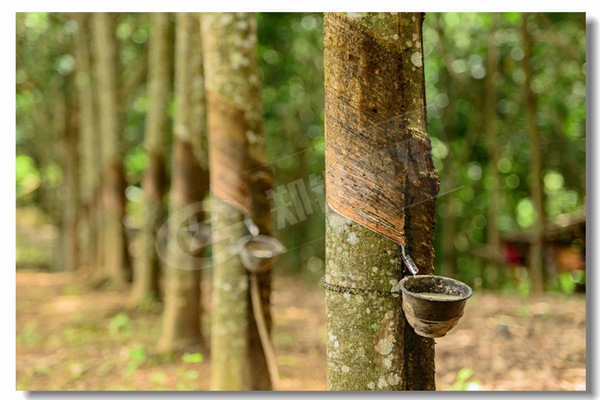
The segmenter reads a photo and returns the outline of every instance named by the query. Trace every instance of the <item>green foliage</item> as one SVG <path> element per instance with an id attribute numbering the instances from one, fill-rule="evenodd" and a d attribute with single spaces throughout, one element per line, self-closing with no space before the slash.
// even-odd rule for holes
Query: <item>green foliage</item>
<path id="1" fill-rule="evenodd" d="M 120 313 L 113 317 L 110 321 L 108 325 L 108 330 L 111 335 L 114 336 L 131 330 L 131 320 L 125 313 Z"/>
<path id="2" fill-rule="evenodd" d="M 312 173 L 320 175 L 324 169 L 323 111 L 324 99 L 323 44 L 322 40 L 323 24 L 322 13 L 257 13 L 259 52 L 262 86 L 262 94 L 267 140 L 267 154 L 276 184 L 276 189 L 288 190 L 287 184 L 300 179 L 309 191 L 309 177 Z M 298 217 L 299 223 L 278 228 L 277 234 L 289 251 L 280 257 L 280 265 L 290 271 L 299 271 L 314 254 L 323 260 L 324 246 L 322 239 L 324 235 L 323 214 L 316 200 L 312 203 L 313 213 L 302 218 L 306 209 L 300 209 L 294 205 L 289 209 Z"/>
<path id="3" fill-rule="evenodd" d="M 471 369 L 467 368 L 463 368 L 457 372 L 455 381 L 451 384 L 450 390 L 455 391 L 460 391 L 479 390 L 481 387 L 481 382 L 478 380 L 472 380 L 474 373 Z"/>
<path id="4" fill-rule="evenodd" d="M 480 272 L 480 265 L 488 261 L 484 258 L 475 261 L 473 255 L 482 252 L 487 240 L 487 216 L 490 190 L 489 169 L 496 168 L 500 175 L 501 195 L 497 229 L 505 236 L 530 228 L 536 217 L 530 194 L 530 154 L 529 135 L 523 96 L 524 71 L 523 64 L 524 53 L 520 29 L 523 13 L 503 13 L 494 18 L 488 13 L 428 13 L 424 26 L 424 49 L 427 105 L 433 156 L 442 181 L 441 197 L 450 192 L 451 200 L 438 202 L 437 224 L 443 225 L 448 215 L 456 217 L 454 238 L 440 236 L 440 227 L 436 227 L 436 264 L 445 258 L 440 243 L 445 240 L 453 240 L 455 244 L 459 277 L 465 277 L 472 283 Z M 532 64 L 534 76 L 532 90 L 538 98 L 537 114 L 542 140 L 544 171 L 545 211 L 549 219 L 581 208 L 585 202 L 585 23 L 582 14 L 562 14 L 538 13 L 530 15 L 527 25 L 534 39 Z M 490 165 L 490 153 L 484 131 L 486 121 L 481 118 L 487 70 L 488 41 L 491 35 L 500 52 L 497 102 L 496 106 L 500 159 L 497 165 Z M 459 175 L 457 180 L 450 180 L 451 173 Z M 519 292 L 527 291 L 527 287 L 520 287 Z"/>
<path id="5" fill-rule="evenodd" d="M 26 346 L 33 347 L 41 343 L 42 337 L 38 334 L 37 330 L 36 323 L 30 320 L 25 326 L 18 336 L 19 340 Z"/>
<path id="6" fill-rule="evenodd" d="M 130 350 L 128 355 L 128 359 L 127 366 L 125 372 L 129 374 L 133 373 L 136 370 L 145 363 L 148 358 L 148 356 L 144 346 L 139 345 Z"/>
<path id="7" fill-rule="evenodd" d="M 16 157 L 16 193 L 17 201 L 20 202 L 26 201 L 30 194 L 40 187 L 40 174 L 34 163 L 33 159 L 25 155 L 20 155 Z"/>
<path id="8" fill-rule="evenodd" d="M 204 358 L 203 354 L 199 353 L 185 353 L 182 357 L 182 362 L 189 364 L 193 364 L 200 363 L 202 362 Z"/>
<path id="9" fill-rule="evenodd" d="M 523 100 L 524 53 L 520 29 L 523 13 L 502 13 L 496 17 L 487 13 L 428 13 L 424 23 L 424 44 L 427 109 L 434 162 L 440 173 L 442 184 L 436 219 L 436 264 L 445 259 L 440 243 L 452 239 L 455 248 L 459 277 L 472 284 L 480 276 L 487 259 L 472 255 L 482 253 L 487 239 L 491 168 L 498 169 L 501 189 L 498 229 L 504 236 L 530 228 L 536 216 L 530 196 L 530 151 L 527 122 Z M 68 112 L 66 100 L 77 82 L 88 78 L 74 75 L 77 66 L 73 43 L 80 28 L 73 15 L 66 13 L 16 13 L 16 181 L 17 205 L 39 205 L 58 224 L 64 195 L 64 122 Z M 310 192 L 309 175 L 321 176 L 324 168 L 323 73 L 323 16 L 319 13 L 257 13 L 259 56 L 268 158 L 275 180 L 275 190 L 290 190 L 290 184 L 300 180 Z M 537 116 L 543 143 L 545 210 L 549 219 L 581 208 L 585 202 L 586 42 L 584 13 L 535 13 L 528 17 L 528 28 L 534 40 L 532 62 L 534 77 L 531 87 L 538 101 Z M 146 75 L 148 39 L 152 29 L 148 13 L 125 13 L 119 15 L 116 34 L 119 42 L 119 85 L 123 88 L 122 101 L 128 217 L 137 225 L 140 218 L 141 179 L 148 162 L 143 146 L 145 116 L 148 106 Z M 323 270 L 324 236 L 323 212 L 317 198 L 311 197 L 313 211 L 304 216 L 294 203 L 290 208 L 300 222 L 276 227 L 277 233 L 289 251 L 280 258 L 280 264 L 288 271 L 306 270 L 310 276 L 320 276 Z M 500 53 L 497 105 L 500 158 L 497 165 L 491 165 L 487 139 L 482 133 L 488 122 L 481 117 L 485 83 L 488 73 L 487 59 L 488 41 L 491 36 Z M 456 219 L 453 238 L 443 237 L 439 234 L 449 215 Z M 565 277 L 555 282 L 556 290 L 571 290 Z M 170 95 L 169 108 L 172 116 L 175 105 Z"/>
<path id="10" fill-rule="evenodd" d="M 568 294 L 571 294 L 575 292 L 577 285 L 585 285 L 586 281 L 585 272 L 586 271 L 579 270 L 571 272 L 560 272 L 555 280 L 551 280 L 549 283 L 549 290 L 557 291 Z"/>

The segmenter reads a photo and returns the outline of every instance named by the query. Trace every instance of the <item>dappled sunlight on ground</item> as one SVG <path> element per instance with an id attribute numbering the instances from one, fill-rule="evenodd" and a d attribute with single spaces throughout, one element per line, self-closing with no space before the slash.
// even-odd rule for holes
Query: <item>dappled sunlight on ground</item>
<path id="1" fill-rule="evenodd" d="M 69 274 L 52 274 L 17 271 L 17 381 L 19 390 L 207 390 L 210 385 L 210 355 L 200 349 L 186 349 L 179 353 L 159 354 L 154 350 L 160 331 L 160 305 L 152 305 L 143 311 L 127 310 L 128 293 L 90 290 L 78 284 L 75 277 Z M 436 339 L 437 390 L 461 389 L 504 390 L 585 390 L 585 300 L 583 296 L 546 295 L 537 299 L 478 292 L 468 301 L 464 316 L 457 327 L 442 338 Z M 275 277 L 273 285 L 274 344 L 281 375 L 280 390 L 326 390 L 325 321 L 324 296 L 322 289 L 288 277 Z M 210 309 L 210 280 L 203 282 L 205 308 Z M 203 320 L 206 328 L 210 320 L 208 313 Z"/>

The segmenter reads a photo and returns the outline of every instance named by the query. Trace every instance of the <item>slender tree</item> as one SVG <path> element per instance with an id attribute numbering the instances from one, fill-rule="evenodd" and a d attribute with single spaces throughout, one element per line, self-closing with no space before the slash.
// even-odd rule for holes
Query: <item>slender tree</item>
<path id="1" fill-rule="evenodd" d="M 179 239 L 182 235 L 198 233 L 193 228 L 195 223 L 205 218 L 201 203 L 208 191 L 208 172 L 196 158 L 195 153 L 200 154 L 200 150 L 194 151 L 194 142 L 201 142 L 195 138 L 206 134 L 206 121 L 193 122 L 192 118 L 202 114 L 194 111 L 194 107 L 204 107 L 204 101 L 198 101 L 194 90 L 202 90 L 203 74 L 199 64 L 193 60 L 201 53 L 199 15 L 192 13 L 178 13 L 176 24 L 175 84 L 176 102 L 176 113 L 174 119 L 174 135 L 171 188 L 169 202 L 169 214 L 167 248 L 165 304 L 163 319 L 163 330 L 159 345 L 160 350 L 168 351 L 184 345 L 203 344 L 200 327 L 201 317 L 200 291 L 201 269 L 204 265 L 198 254 L 191 254 L 188 245 L 190 237 L 182 244 Z M 191 207 L 195 210 L 191 214 L 183 211 Z M 201 84 L 194 86 L 194 80 L 199 80 Z"/>
<path id="2" fill-rule="evenodd" d="M 251 213 L 253 221 L 258 227 L 262 235 L 274 236 L 271 218 L 271 207 L 267 194 L 272 190 L 273 182 L 272 174 L 267 163 L 265 131 L 264 127 L 260 80 L 255 78 L 260 76 L 256 30 L 256 20 L 254 14 L 246 14 L 246 20 L 248 24 L 248 38 L 249 46 L 247 58 L 249 62 L 247 71 L 248 81 L 246 104 L 246 112 L 248 144 L 250 194 L 252 199 L 252 208 Z M 247 332 L 247 344 L 248 365 L 251 365 L 245 386 L 250 390 L 272 390 L 275 383 L 271 381 L 264 348 L 259 333 L 255 311 L 251 301 L 251 291 L 247 292 L 248 317 Z M 263 317 L 265 321 L 267 330 L 271 333 L 272 323 L 270 304 L 271 282 L 271 271 L 257 274 Z"/>
<path id="3" fill-rule="evenodd" d="M 213 307 L 211 317 L 211 361 L 220 368 L 213 370 L 211 384 L 214 390 L 266 390 L 272 387 L 250 300 L 249 276 L 235 251 L 236 242 L 248 232 L 243 223 L 244 217 L 251 217 L 264 235 L 271 235 L 269 207 L 266 195 L 272 184 L 272 178 L 266 165 L 265 144 L 261 105 L 255 18 L 253 14 L 235 13 L 203 14 L 203 38 L 205 57 L 210 153 L 213 224 Z M 271 322 L 269 309 L 270 273 L 258 275 L 264 317 L 269 329 Z"/>
<path id="4" fill-rule="evenodd" d="M 125 214 L 125 199 L 124 195 L 125 181 L 123 165 L 122 130 L 122 123 L 119 111 L 119 83 L 117 67 L 117 43 L 115 34 L 117 15 L 112 13 L 96 13 L 93 15 L 94 41 L 96 56 L 96 70 L 98 90 L 99 134 L 102 139 L 102 223 L 102 237 L 103 269 L 114 285 L 121 288 L 126 285 L 129 277 L 130 268 L 125 231 L 123 221 Z"/>
<path id="5" fill-rule="evenodd" d="M 326 273 L 323 284 L 326 289 L 328 383 L 329 390 L 435 390 L 434 341 L 417 335 L 404 318 L 397 285 L 403 274 L 398 244 L 404 245 L 418 266 L 420 275 L 433 273 L 433 237 L 436 197 L 439 187 L 439 179 L 432 163 L 425 108 L 422 36 L 423 15 L 419 13 L 357 13 L 347 14 L 327 13 L 325 17 L 325 98 L 327 203 L 326 228 Z"/>
<path id="6" fill-rule="evenodd" d="M 149 108 L 146 117 L 144 146 L 148 156 L 148 166 L 145 171 L 142 186 L 144 191 L 143 204 L 143 220 L 139 236 L 139 253 L 134 265 L 134 282 L 130 301 L 134 305 L 138 305 L 146 299 L 159 299 L 159 281 L 160 265 L 155 246 L 159 223 L 164 213 L 163 208 L 163 199 L 165 191 L 166 173 L 165 168 L 168 131 L 168 102 L 171 91 L 173 50 L 172 39 L 172 26 L 169 13 L 153 13 L 152 18 L 152 30 L 149 47 L 149 59 L 148 94 Z"/>
<path id="7" fill-rule="evenodd" d="M 487 73 L 484 85 L 484 103 L 485 123 L 484 127 L 489 157 L 488 174 L 488 190 L 489 202 L 487 218 L 487 243 L 491 262 L 490 267 L 485 269 L 484 277 L 489 285 L 493 285 L 501 267 L 502 252 L 497 220 L 500 211 L 501 191 L 498 167 L 501 151 L 499 140 L 497 109 L 497 89 L 499 78 L 498 64 L 500 60 L 499 55 L 499 47 L 497 31 L 499 14 L 495 13 L 492 16 L 492 21 L 488 38 L 487 59 Z"/>
<path id="8" fill-rule="evenodd" d="M 72 72 L 65 80 L 64 88 L 65 112 L 64 116 L 65 120 L 63 124 L 64 130 L 64 135 L 65 157 L 63 161 L 63 167 L 66 193 L 64 207 L 63 206 L 65 257 L 66 270 L 71 271 L 77 270 L 80 262 L 80 244 L 78 228 L 79 227 L 78 216 L 81 210 L 80 208 L 79 177 L 80 164 L 78 155 L 79 139 L 79 132 L 77 127 L 78 109 L 76 91 L 74 85 L 74 75 Z"/>
<path id="9" fill-rule="evenodd" d="M 537 99 L 531 88 L 533 79 L 532 54 L 533 41 L 528 29 L 529 14 L 523 13 L 521 24 L 521 31 L 524 50 L 523 67 L 525 73 L 524 94 L 527 119 L 530 138 L 531 154 L 530 187 L 535 214 L 535 218 L 533 226 L 529 259 L 532 282 L 532 292 L 540 295 L 544 290 L 543 257 L 543 242 L 545 221 L 544 196 L 542 178 L 543 163 L 542 154 L 542 142 L 537 119 Z"/>
<path id="10" fill-rule="evenodd" d="M 99 138 L 97 134 L 94 109 L 93 75 L 91 70 L 92 62 L 90 49 L 91 39 L 89 34 L 90 28 L 90 13 L 80 13 L 75 17 L 78 25 L 76 48 L 76 59 L 77 67 L 76 84 L 78 92 L 79 108 L 79 117 L 80 147 L 79 153 L 80 167 L 80 188 L 81 198 L 85 211 L 80 219 L 81 223 L 82 249 L 81 253 L 85 258 L 83 262 L 90 268 L 97 265 L 97 228 L 95 209 L 95 195 L 100 177 L 98 165 L 100 164 Z"/>

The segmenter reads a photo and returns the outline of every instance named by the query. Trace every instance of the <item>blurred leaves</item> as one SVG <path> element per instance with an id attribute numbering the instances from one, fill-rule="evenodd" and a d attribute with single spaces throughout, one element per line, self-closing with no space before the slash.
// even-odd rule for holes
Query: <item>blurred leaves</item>
<path id="1" fill-rule="evenodd" d="M 448 238 L 436 233 L 437 264 L 445 257 L 441 250 L 440 241 L 452 240 L 460 276 L 469 282 L 480 274 L 483 260 L 473 256 L 487 240 L 487 213 L 490 187 L 489 168 L 498 168 L 501 193 L 498 227 L 502 235 L 530 227 L 535 217 L 529 193 L 530 148 L 523 99 L 524 72 L 522 66 L 524 54 L 519 30 L 521 13 L 501 13 L 492 33 L 493 15 L 485 13 L 428 13 L 424 23 L 424 45 L 427 109 L 433 156 L 443 184 L 437 211 L 438 231 L 450 215 L 456 219 L 453 236 Z M 80 28 L 72 15 L 65 13 L 16 13 L 17 64 L 16 69 L 17 152 L 16 165 L 17 200 L 19 205 L 37 205 L 49 213 L 61 205 L 64 150 L 63 142 L 65 118 L 68 114 L 63 101 L 71 87 L 69 79 L 79 83 L 90 81 L 90 77 L 72 76 L 76 67 L 72 40 Z M 257 13 L 259 54 L 268 156 L 277 186 L 322 173 L 324 166 L 323 97 L 323 19 L 320 13 Z M 534 40 L 532 64 L 534 75 L 531 87 L 538 100 L 538 117 L 544 152 L 544 172 L 545 210 L 550 218 L 576 210 L 585 203 L 586 111 L 585 15 L 581 13 L 536 13 L 527 23 Z M 148 39 L 152 28 L 148 13 L 125 13 L 120 15 L 116 33 L 119 43 L 124 129 L 125 163 L 130 214 L 136 217 L 142 174 L 148 163 L 143 147 L 144 118 L 147 110 L 146 73 Z M 322 212 L 318 210 L 300 223 L 282 228 L 278 235 L 289 250 L 280 261 L 290 270 L 298 270 L 313 260 L 312 274 L 320 275 L 322 271 L 324 225 Z M 490 150 L 482 133 L 487 123 L 482 117 L 482 102 L 488 69 L 486 65 L 488 38 L 498 47 L 500 53 L 497 104 L 500 158 L 496 166 L 490 164 Z"/>
<path id="2" fill-rule="evenodd" d="M 199 353 L 185 353 L 182 357 L 182 362 L 190 364 L 200 363 L 204 360 L 203 354 Z"/>
<path id="3" fill-rule="evenodd" d="M 474 370 L 467 368 L 463 368 L 457 372 L 456 379 L 451 385 L 450 390 L 454 391 L 458 391 L 479 390 L 481 387 L 481 382 L 478 380 L 470 380 L 474 374 Z"/>
<path id="4" fill-rule="evenodd" d="M 502 235 L 529 228 L 536 217 L 530 197 L 530 147 L 523 95 L 524 74 L 522 64 L 524 55 L 519 29 L 522 13 L 500 13 L 498 28 L 491 32 L 492 17 L 486 13 L 428 13 L 424 26 L 424 41 L 426 92 L 433 157 L 443 183 L 438 209 L 438 231 L 450 214 L 455 217 L 454 237 L 448 238 L 436 233 L 436 264 L 445 258 L 440 242 L 451 239 L 455 245 L 459 277 L 469 281 L 479 275 L 486 259 L 468 256 L 479 251 L 486 244 L 487 232 L 482 217 L 487 213 L 491 183 L 487 175 L 488 168 L 497 168 L 500 175 L 501 194 L 498 227 Z M 553 14 L 539 13 L 532 15 L 528 27 L 534 38 L 533 59 L 534 78 L 531 89 L 538 97 L 538 121 L 542 137 L 544 157 L 545 210 L 549 219 L 581 208 L 585 201 L 585 23 L 582 14 Z M 488 122 L 481 119 L 489 35 L 500 51 L 497 105 L 500 159 L 497 165 L 491 166 L 487 138 L 482 135 Z M 440 143 L 446 144 L 448 154 L 440 147 Z M 450 191 L 451 201 L 442 199 Z"/>
<path id="5" fill-rule="evenodd" d="M 131 330 L 131 320 L 125 313 L 120 313 L 113 317 L 110 321 L 108 325 L 108 330 L 111 335 L 115 336 L 119 334 Z"/>

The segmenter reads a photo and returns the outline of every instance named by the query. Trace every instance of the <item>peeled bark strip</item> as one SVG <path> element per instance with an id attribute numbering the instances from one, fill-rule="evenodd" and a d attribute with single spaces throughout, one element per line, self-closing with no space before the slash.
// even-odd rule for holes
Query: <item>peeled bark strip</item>
<path id="1" fill-rule="evenodd" d="M 166 175 L 165 166 L 168 130 L 168 101 L 171 90 L 171 83 L 173 52 L 172 39 L 172 26 L 169 13 L 153 13 L 152 18 L 152 30 L 149 48 L 149 70 L 148 85 L 149 109 L 146 117 L 145 134 L 145 149 L 148 155 L 148 166 L 144 174 L 142 185 L 144 191 L 143 204 L 143 221 L 139 235 L 140 251 L 134 265 L 134 281 L 131 300 L 132 304 L 138 304 L 149 298 L 159 299 L 159 281 L 160 265 L 155 246 L 158 226 L 164 213 L 162 202 L 165 191 Z"/>
<path id="2" fill-rule="evenodd" d="M 237 13 L 204 14 L 202 23 L 205 58 L 210 154 L 212 205 L 216 218 L 213 228 L 213 251 L 214 273 L 211 348 L 212 362 L 220 367 L 212 372 L 211 382 L 213 390 L 266 390 L 272 388 L 249 296 L 249 277 L 233 248 L 241 236 L 248 234 L 242 222 L 244 213 L 250 213 L 263 234 L 271 234 L 270 217 L 266 191 L 271 188 L 272 180 L 266 164 L 257 54 L 256 28 L 253 14 Z M 258 275 L 265 319 L 270 326 L 269 298 L 270 290 L 270 273 Z"/>
<path id="3" fill-rule="evenodd" d="M 116 23 L 116 14 L 108 13 L 97 13 L 93 15 L 94 29 L 94 40 L 96 55 L 96 70 L 98 91 L 99 127 L 99 134 L 102 139 L 102 166 L 103 170 L 102 209 L 102 229 L 103 257 L 104 269 L 116 287 L 124 287 L 128 281 L 130 270 L 129 258 L 123 221 L 125 214 L 125 199 L 124 195 L 125 183 L 123 164 L 123 151 L 120 138 L 122 134 L 121 119 L 119 113 L 119 102 L 117 60 L 117 43 L 115 35 Z"/>
<path id="4" fill-rule="evenodd" d="M 530 267 L 533 293 L 540 294 L 544 292 L 543 255 L 543 242 L 545 219 L 543 181 L 542 172 L 543 168 L 542 149 L 542 141 L 538 126 L 537 115 L 537 104 L 535 95 L 531 88 L 533 77 L 533 72 L 531 63 L 532 55 L 532 39 L 527 27 L 529 14 L 525 13 L 522 16 L 521 32 L 524 50 L 523 67 L 525 74 L 525 78 L 524 89 L 526 112 L 530 136 L 531 154 L 531 166 L 530 177 L 531 195 L 536 215 L 532 231 L 532 237 L 530 251 Z"/>
<path id="5" fill-rule="evenodd" d="M 420 274 L 433 274 L 433 235 L 436 197 L 439 189 L 439 178 L 433 165 L 426 121 L 422 44 L 422 14 L 354 13 L 347 15 L 325 14 L 325 95 L 327 203 L 326 266 L 325 278 L 328 333 L 328 386 L 330 390 L 435 390 L 434 341 L 417 335 L 403 317 L 400 297 L 393 297 L 403 275 L 398 244 L 404 244 L 418 266 Z"/>
<path id="6" fill-rule="evenodd" d="M 227 166 L 228 168 L 210 169 L 211 183 L 211 189 L 216 195 L 244 213 L 249 212 L 252 206 L 248 181 L 248 165 L 246 161 L 247 141 L 247 129 L 244 110 L 227 98 L 208 89 L 207 100 L 210 105 L 210 114 L 218 114 L 220 117 L 218 121 L 209 118 L 209 133 L 218 129 L 219 134 L 215 141 L 210 140 L 210 159 L 214 164 Z"/>
<path id="7" fill-rule="evenodd" d="M 175 82 L 176 100 L 175 131 L 171 189 L 169 203 L 169 213 L 167 250 L 165 304 L 163 319 L 163 332 L 159 345 L 160 350 L 169 351 L 184 345 L 195 344 L 204 345 L 200 327 L 202 311 L 200 301 L 200 288 L 202 261 L 199 254 L 190 254 L 191 249 L 178 239 L 183 235 L 189 240 L 194 232 L 184 233 L 190 217 L 201 221 L 206 217 L 200 204 L 207 194 L 208 174 L 196 157 L 192 137 L 206 135 L 206 125 L 204 121 L 192 124 L 192 117 L 199 114 L 194 112 L 194 107 L 204 107 L 204 104 L 193 103 L 193 82 L 201 71 L 192 70 L 194 53 L 201 52 L 199 33 L 199 16 L 193 13 L 179 13 L 177 17 L 176 40 L 176 61 Z M 197 205 L 195 215 L 187 215 L 179 211 L 191 205 Z"/>

